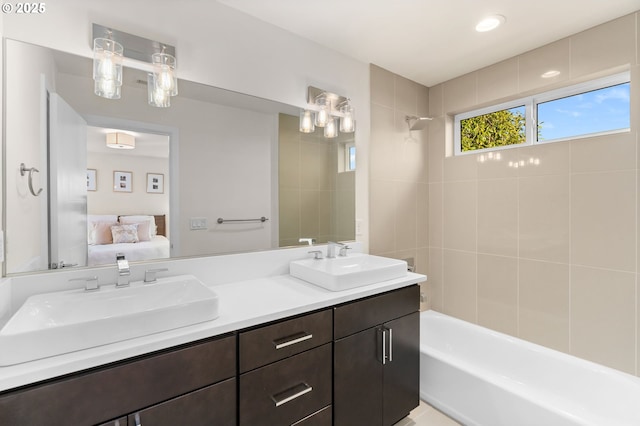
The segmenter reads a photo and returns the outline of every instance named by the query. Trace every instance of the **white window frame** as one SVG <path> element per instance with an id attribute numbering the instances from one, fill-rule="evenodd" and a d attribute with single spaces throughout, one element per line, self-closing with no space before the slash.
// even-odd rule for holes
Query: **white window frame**
<path id="1" fill-rule="evenodd" d="M 630 71 L 624 72 L 604 77 L 527 97 L 454 115 L 454 155 L 465 155 L 516 148 L 533 145 L 559 142 L 564 141 L 618 133 L 629 132 L 631 128 L 619 129 L 562 138 L 538 141 L 537 136 L 537 105 L 543 103 L 597 90 L 612 86 L 630 82 Z M 460 125 L 462 120 L 503 110 L 507 110 L 525 105 L 525 131 L 526 139 L 524 143 L 474 150 L 462 151 Z"/>

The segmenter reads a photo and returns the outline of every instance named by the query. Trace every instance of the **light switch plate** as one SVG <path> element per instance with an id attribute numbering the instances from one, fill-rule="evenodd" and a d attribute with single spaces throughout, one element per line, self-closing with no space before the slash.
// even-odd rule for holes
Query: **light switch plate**
<path id="1" fill-rule="evenodd" d="M 190 218 L 190 230 L 204 230 L 208 229 L 207 220 L 206 218 L 201 217 L 199 218 Z"/>

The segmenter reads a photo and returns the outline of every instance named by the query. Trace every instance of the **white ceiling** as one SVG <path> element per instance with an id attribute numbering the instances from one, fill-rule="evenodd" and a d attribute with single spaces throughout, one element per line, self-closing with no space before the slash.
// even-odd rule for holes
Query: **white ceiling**
<path id="1" fill-rule="evenodd" d="M 450 79 L 517 55 L 640 9 L 640 0 L 390 0 L 217 0 L 222 3 L 320 44 L 334 49 L 365 63 L 372 63 L 429 87 Z M 492 14 L 500 14 L 506 17 L 505 25 L 490 33 L 477 33 L 474 28 L 479 19 Z"/>
<path id="2" fill-rule="evenodd" d="M 149 134 L 111 128 L 107 128 L 87 126 L 87 146 L 88 152 L 103 154 L 115 154 L 133 156 L 139 156 L 165 158 L 169 158 L 169 139 L 167 135 Z M 135 138 L 135 149 L 131 150 L 119 150 L 106 147 L 106 133 L 121 132 L 132 134 Z"/>

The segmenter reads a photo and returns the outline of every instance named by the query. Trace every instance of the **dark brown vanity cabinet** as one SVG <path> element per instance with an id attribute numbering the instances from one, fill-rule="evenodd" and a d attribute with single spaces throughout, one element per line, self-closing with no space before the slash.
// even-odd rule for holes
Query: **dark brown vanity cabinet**
<path id="1" fill-rule="evenodd" d="M 356 426 L 389 426 L 400 420 L 419 404 L 419 287 L 415 285 L 380 295 L 334 307 L 334 426 Z"/>
<path id="2" fill-rule="evenodd" d="M 330 426 L 332 419 L 331 407 L 332 393 L 332 318 L 333 314 L 331 308 L 321 311 L 239 333 L 239 425 L 244 426 L 275 426 L 282 425 L 313 426 Z"/>
<path id="3" fill-rule="evenodd" d="M 236 335 L 227 335 L 112 364 L 0 394 L 0 425 L 75 425 L 114 424 L 133 426 L 138 424 L 155 425 L 236 425 Z"/>

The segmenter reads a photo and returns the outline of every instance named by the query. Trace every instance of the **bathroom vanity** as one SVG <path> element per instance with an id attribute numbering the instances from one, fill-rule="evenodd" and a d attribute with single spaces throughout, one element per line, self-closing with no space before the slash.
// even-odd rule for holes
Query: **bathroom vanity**
<path id="1" fill-rule="evenodd" d="M 190 270 L 199 277 L 218 277 L 205 282 L 219 297 L 219 316 L 214 320 L 26 362 L 0 367 L 0 424 L 132 425 L 299 425 L 393 425 L 418 405 L 419 355 L 419 283 L 427 279 L 423 275 L 408 273 L 402 277 L 339 291 L 330 291 L 286 274 L 289 260 L 308 257 L 306 248 L 268 253 L 258 253 L 174 262 L 167 265 L 173 274 L 158 279 L 171 282 L 180 274 Z M 13 302 L 17 307 L 26 295 L 18 293 L 34 286 L 39 277 L 14 277 Z M 133 270 L 133 279 L 144 276 L 145 264 Z M 230 281 L 222 272 L 231 269 L 240 280 Z M 239 274 L 237 265 L 253 265 Z M 64 277 L 65 282 L 79 273 L 73 271 Z M 64 289 L 62 278 L 59 284 L 50 284 Z M 275 259 L 283 266 L 274 269 Z"/>

